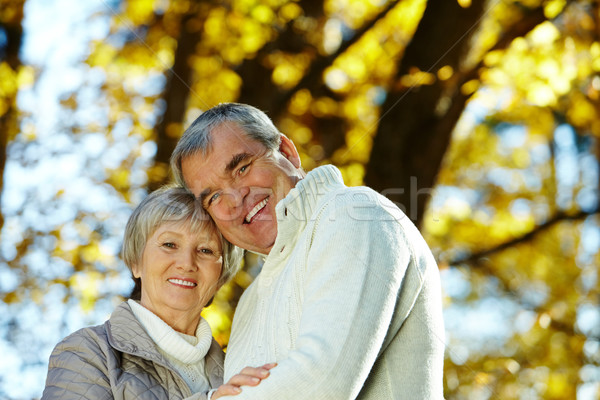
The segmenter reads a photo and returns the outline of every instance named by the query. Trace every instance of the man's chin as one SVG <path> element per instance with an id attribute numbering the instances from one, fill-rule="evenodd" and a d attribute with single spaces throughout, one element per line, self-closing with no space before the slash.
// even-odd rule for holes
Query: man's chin
<path id="1" fill-rule="evenodd" d="M 257 240 L 250 242 L 246 239 L 244 246 L 238 246 L 243 248 L 252 252 L 261 254 L 266 255 L 270 252 L 273 247 L 274 243 L 274 237 L 273 240 L 266 241 L 264 236 L 256 238 Z"/>

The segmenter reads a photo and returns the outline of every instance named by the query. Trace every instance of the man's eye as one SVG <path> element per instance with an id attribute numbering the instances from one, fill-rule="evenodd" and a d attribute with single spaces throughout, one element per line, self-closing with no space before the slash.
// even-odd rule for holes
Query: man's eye
<path id="1" fill-rule="evenodd" d="M 239 168 L 238 174 L 242 174 L 247 171 L 248 167 L 249 169 L 250 164 L 247 164 Z"/>
<path id="2" fill-rule="evenodd" d="M 210 205 L 214 202 L 220 197 L 220 193 L 216 192 L 217 193 L 212 194 L 209 199 L 208 201 L 208 205 Z"/>

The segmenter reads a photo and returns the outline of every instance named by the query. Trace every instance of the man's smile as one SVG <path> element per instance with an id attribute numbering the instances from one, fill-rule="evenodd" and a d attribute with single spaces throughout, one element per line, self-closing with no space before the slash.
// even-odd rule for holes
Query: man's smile
<path id="1" fill-rule="evenodd" d="M 255 215 L 265 207 L 269 200 L 269 196 L 255 205 L 251 211 L 247 214 L 245 218 L 244 223 L 249 224 L 252 220 Z"/>

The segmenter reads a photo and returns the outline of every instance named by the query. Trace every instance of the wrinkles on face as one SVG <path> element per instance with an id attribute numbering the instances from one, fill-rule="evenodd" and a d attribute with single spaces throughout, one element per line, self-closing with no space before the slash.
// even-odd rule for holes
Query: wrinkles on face
<path id="1" fill-rule="evenodd" d="M 268 149 L 261 143 L 248 137 L 238 125 L 227 123 L 213 129 L 211 151 L 207 154 L 198 153 L 182 160 L 182 170 L 186 183 L 192 192 L 203 200 L 202 204 L 213 218 L 221 232 L 233 244 L 251 251 L 267 254 L 274 243 L 277 233 L 276 206 L 303 176 L 298 155 L 290 140 L 282 136 L 282 145 L 280 149 Z"/>
<path id="2" fill-rule="evenodd" d="M 220 239 L 216 231 L 192 232 L 189 224 L 175 223 L 165 223 L 156 229 L 148 240 L 143 252 L 140 263 L 133 268 L 134 275 L 142 280 L 141 304 L 157 315 L 175 329 L 182 332 L 194 332 L 199 320 L 201 311 L 217 290 L 222 270 L 222 252 Z"/>

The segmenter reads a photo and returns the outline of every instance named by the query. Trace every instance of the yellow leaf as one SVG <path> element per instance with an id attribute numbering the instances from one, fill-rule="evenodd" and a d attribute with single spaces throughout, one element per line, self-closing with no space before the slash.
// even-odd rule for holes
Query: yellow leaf
<path id="1" fill-rule="evenodd" d="M 541 45 L 548 44 L 555 41 L 560 37 L 560 33 L 556 27 L 552 22 L 546 21 L 539 25 L 530 33 L 529 38 L 533 44 L 538 46 Z"/>
<path id="2" fill-rule="evenodd" d="M 547 384 L 546 394 L 548 399 L 564 399 L 569 398 L 570 390 L 570 385 L 568 377 L 565 373 L 555 372 L 551 372 Z"/>
<path id="3" fill-rule="evenodd" d="M 20 298 L 15 291 L 11 291 L 13 292 L 6 293 L 3 298 L 3 302 L 6 304 L 8 304 L 15 303 L 20 301 Z"/>
<path id="4" fill-rule="evenodd" d="M 0 97 L 10 97 L 14 95 L 18 89 L 17 84 L 17 74 L 10 66 L 7 62 L 2 62 L 0 65 L 0 77 L 3 77 L 0 80 Z"/>
<path id="5" fill-rule="evenodd" d="M 549 0 L 544 6 L 544 12 L 545 16 L 549 19 L 553 19 L 564 10 L 564 8 L 566 5 L 566 0 Z"/>
<path id="6" fill-rule="evenodd" d="M 26 65 L 20 67 L 18 73 L 17 80 L 17 84 L 19 88 L 28 88 L 32 86 L 35 80 L 35 69 L 31 66 Z"/>
<path id="7" fill-rule="evenodd" d="M 89 271 L 87 272 L 81 272 L 73 275 L 70 280 L 70 286 L 76 294 L 80 301 L 80 306 L 84 312 L 91 312 L 99 295 L 98 284 L 102 277 L 100 273 L 96 271 Z"/>
<path id="8" fill-rule="evenodd" d="M 295 93 L 290 102 L 289 111 L 293 114 L 298 115 L 302 115 L 306 113 L 310 105 L 312 98 L 310 91 L 306 89 L 302 89 Z"/>
<path id="9" fill-rule="evenodd" d="M 274 18 L 274 14 L 272 10 L 267 5 L 260 4 L 252 9 L 251 16 L 256 20 L 264 24 L 267 24 L 272 22 Z"/>
<path id="10" fill-rule="evenodd" d="M 126 7 L 126 14 L 129 18 L 132 23 L 136 25 L 140 25 L 149 22 L 153 14 L 154 10 L 154 0 L 130 0 L 125 3 Z"/>
<path id="11" fill-rule="evenodd" d="M 281 7 L 279 11 L 279 13 L 282 18 L 287 21 L 295 19 L 301 15 L 303 11 L 301 7 L 296 3 L 292 2 L 290 2 Z"/>
<path id="12" fill-rule="evenodd" d="M 110 45 L 101 42 L 97 42 L 94 49 L 88 58 L 87 62 L 90 66 L 99 67 L 106 67 L 112 63 L 117 53 L 117 49 Z"/>

